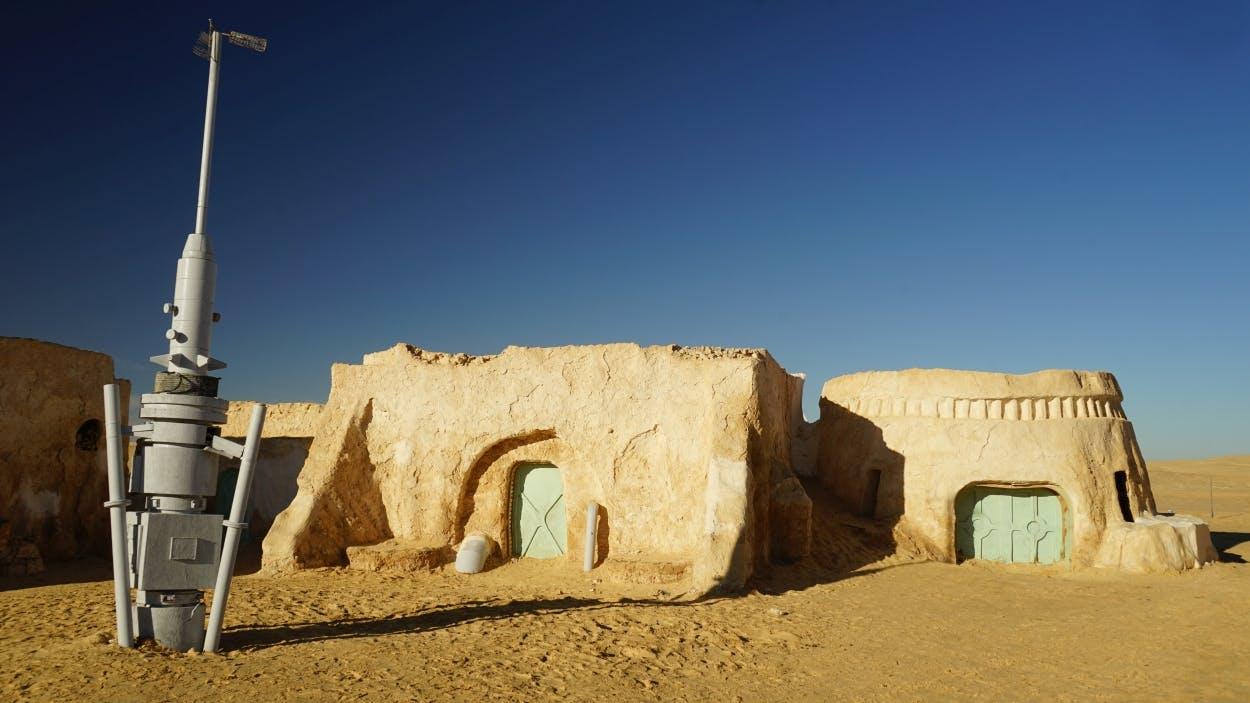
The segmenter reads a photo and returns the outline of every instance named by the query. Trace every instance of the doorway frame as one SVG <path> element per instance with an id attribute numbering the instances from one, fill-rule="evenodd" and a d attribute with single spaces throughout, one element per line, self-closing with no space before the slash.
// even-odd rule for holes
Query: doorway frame
<path id="1" fill-rule="evenodd" d="M 516 494 L 517 487 L 516 483 L 518 474 L 522 468 L 537 467 L 550 467 L 559 470 L 561 479 L 562 495 L 566 513 L 564 542 L 565 546 L 565 554 L 558 558 L 570 558 L 571 552 L 569 548 L 572 525 L 568 513 L 569 498 L 564 468 L 550 459 L 524 459 L 513 462 L 509 468 L 507 480 L 504 484 L 503 521 L 501 548 L 508 561 L 525 558 L 515 553 L 513 530 L 513 519 L 515 515 L 513 498 Z"/>
<path id="2" fill-rule="evenodd" d="M 1007 490 L 1020 489 L 1045 489 L 1055 494 L 1059 500 L 1062 515 L 1061 530 L 1062 559 L 1052 564 L 1031 564 L 1036 567 L 1072 567 L 1072 526 L 1073 520 L 1070 502 L 1065 492 L 1059 485 L 1046 481 L 1017 481 L 987 480 L 969 482 L 958 489 L 949 501 L 949 538 L 948 545 L 951 563 L 960 564 L 974 557 L 961 557 L 958 548 L 958 526 L 959 516 L 957 511 L 958 497 L 966 491 L 977 487 L 998 488 Z"/>

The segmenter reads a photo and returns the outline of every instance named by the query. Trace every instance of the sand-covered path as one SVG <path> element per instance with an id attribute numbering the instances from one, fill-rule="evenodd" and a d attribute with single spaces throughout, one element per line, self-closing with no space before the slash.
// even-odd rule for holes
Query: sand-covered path
<path id="1" fill-rule="evenodd" d="M 540 563 L 513 564 L 472 578 L 448 573 L 403 577 L 327 569 L 276 578 L 252 575 L 239 578 L 228 616 L 224 655 L 175 655 L 148 648 L 128 652 L 105 643 L 112 633 L 111 593 L 106 562 L 63 564 L 34 579 L 0 581 L 0 700 L 662 700 L 1147 700 L 1250 700 L 1250 555 L 1250 458 L 1152 464 L 1151 474 L 1160 507 L 1206 515 L 1212 475 L 1217 493 L 1214 529 L 1227 561 L 1185 575 L 1131 576 L 1099 572 L 1035 573 L 1014 569 L 887 560 L 822 583 L 806 574 L 783 575 L 742 597 L 693 604 L 643 588 L 625 598 L 607 597 L 580 573 Z"/>

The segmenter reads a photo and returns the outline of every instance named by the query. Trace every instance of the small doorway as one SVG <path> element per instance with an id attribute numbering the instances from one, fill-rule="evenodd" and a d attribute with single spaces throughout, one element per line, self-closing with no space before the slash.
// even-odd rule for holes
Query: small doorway
<path id="1" fill-rule="evenodd" d="M 882 475 L 881 469 L 874 469 L 869 472 L 865 485 L 863 497 L 861 503 L 860 515 L 865 518 L 874 519 L 876 516 L 879 492 Z"/>
<path id="2" fill-rule="evenodd" d="M 1009 488 L 993 486 L 975 485 L 963 489 L 956 498 L 956 546 L 959 559 L 978 559 L 1008 563 L 1049 564 L 1065 560 L 1064 510 L 1058 494 L 1046 488 Z"/>
<path id="3" fill-rule="evenodd" d="M 512 487 L 511 510 L 511 532 L 512 552 L 514 556 L 545 559 L 563 556 L 567 550 L 567 521 L 562 478 L 560 469 L 550 464 L 523 464 L 516 469 Z"/>
<path id="4" fill-rule="evenodd" d="M 1115 471 L 1114 476 L 1118 503 L 1122 517 L 1125 522 L 1134 522 L 1133 514 L 1128 493 L 1127 475 L 1126 471 Z"/>

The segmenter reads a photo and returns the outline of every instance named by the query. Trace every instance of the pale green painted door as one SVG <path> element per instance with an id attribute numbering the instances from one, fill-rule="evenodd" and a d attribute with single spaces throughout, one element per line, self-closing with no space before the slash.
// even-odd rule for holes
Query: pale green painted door
<path id="1" fill-rule="evenodd" d="M 1064 560 L 1063 509 L 1058 495 L 1048 489 L 1026 488 L 1015 489 L 973 485 L 961 492 L 956 501 L 956 548 L 962 558 L 974 558 L 1000 562 L 1050 564 Z"/>
<path id="2" fill-rule="evenodd" d="M 513 482 L 512 505 L 512 548 L 514 556 L 541 558 L 557 557 L 566 554 L 566 513 L 563 495 L 563 487 L 560 469 L 551 465 L 527 465 L 518 468 Z"/>

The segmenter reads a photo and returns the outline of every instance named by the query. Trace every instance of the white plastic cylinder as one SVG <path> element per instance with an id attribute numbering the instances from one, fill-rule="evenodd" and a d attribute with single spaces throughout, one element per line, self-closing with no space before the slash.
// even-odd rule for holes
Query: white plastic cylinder
<path id="1" fill-rule="evenodd" d="M 200 356 L 208 356 L 211 345 L 212 324 L 217 266 L 212 257 L 211 244 L 206 235 L 190 234 L 177 265 L 174 299 L 176 311 L 172 318 L 172 328 L 176 334 L 169 344 L 170 355 L 182 354 L 194 364 Z"/>
<path id="2" fill-rule="evenodd" d="M 598 510 L 599 506 L 596 502 L 592 501 L 588 505 L 587 510 L 583 564 L 583 571 L 588 572 L 594 568 L 594 561 L 597 538 Z"/>
<path id="3" fill-rule="evenodd" d="M 476 574 L 483 570 L 489 549 L 489 544 L 485 535 L 471 534 L 464 539 L 457 553 L 455 568 L 459 573 Z"/>
<path id="4" fill-rule="evenodd" d="M 259 448 L 266 410 L 266 405 L 258 403 L 254 406 L 244 447 L 232 505 L 229 518 L 223 522 L 226 532 L 213 594 L 213 600 L 204 641 L 204 652 L 215 652 L 218 646 L 239 544 L 243 529 L 247 526 L 244 522 L 254 473 L 255 461 Z"/>
<path id="5" fill-rule="evenodd" d="M 110 528 L 116 616 L 117 642 L 120 646 L 130 648 L 134 645 L 129 592 L 129 562 L 126 532 L 126 510 L 127 504 L 124 471 L 124 452 L 121 433 L 119 388 L 114 384 L 104 385 L 104 398 L 107 474 L 110 501 L 105 504 L 110 512 Z"/>

